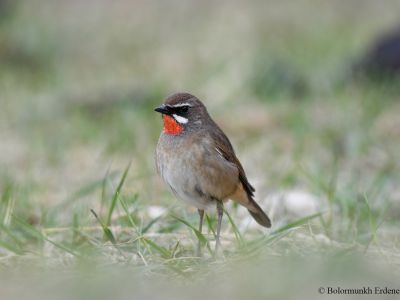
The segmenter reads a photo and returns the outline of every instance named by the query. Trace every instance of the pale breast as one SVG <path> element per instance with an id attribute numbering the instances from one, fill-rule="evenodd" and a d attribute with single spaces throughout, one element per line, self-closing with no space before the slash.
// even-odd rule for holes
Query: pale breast
<path id="1" fill-rule="evenodd" d="M 219 155 L 212 142 L 207 136 L 199 137 L 201 136 L 188 135 L 181 137 L 162 134 L 158 143 L 156 153 L 156 160 L 158 172 L 177 197 L 202 210 L 215 201 L 215 199 L 224 200 L 234 192 L 238 185 L 238 171 L 235 165 L 231 164 Z"/>

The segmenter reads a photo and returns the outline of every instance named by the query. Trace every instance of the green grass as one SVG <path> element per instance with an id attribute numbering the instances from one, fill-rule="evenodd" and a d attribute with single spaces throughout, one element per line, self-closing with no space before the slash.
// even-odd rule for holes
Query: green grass
<path id="1" fill-rule="evenodd" d="M 398 82 L 360 82 L 349 80 L 348 70 L 352 62 L 379 32 L 396 24 L 398 3 L 388 1 L 385 8 L 366 1 L 361 9 L 354 9 L 351 3 L 319 3 L 302 0 L 281 4 L 270 2 L 201 4 L 192 2 L 174 9 L 161 1 L 154 3 L 80 4 L 74 1 L 57 4 L 47 1 L 20 2 L 0 24 L 0 293 L 13 290 L 19 281 L 26 279 L 28 286 L 48 281 L 55 295 L 68 294 L 75 289 L 88 297 L 117 297 L 124 293 L 141 297 L 161 294 L 165 298 L 229 297 L 233 299 L 260 298 L 319 297 L 318 288 L 329 286 L 385 285 L 395 288 L 400 269 L 399 250 L 400 244 L 399 215 L 400 146 Z M 234 205 L 226 205 L 221 236 L 223 254 L 215 260 L 214 249 L 216 218 L 213 209 L 206 213 L 202 235 L 198 230 L 198 213 L 178 203 L 156 174 L 153 156 L 162 121 L 152 110 L 165 96 L 176 91 L 189 91 L 203 99 L 210 113 L 231 139 L 249 177 L 257 189 L 256 198 L 272 217 L 273 227 L 270 231 L 248 224 L 245 210 Z M 287 195 L 294 191 L 302 191 L 317 201 L 316 212 L 292 211 L 284 199 L 273 199 L 279 193 Z M 200 258 L 195 255 L 200 240 L 204 256 Z"/>

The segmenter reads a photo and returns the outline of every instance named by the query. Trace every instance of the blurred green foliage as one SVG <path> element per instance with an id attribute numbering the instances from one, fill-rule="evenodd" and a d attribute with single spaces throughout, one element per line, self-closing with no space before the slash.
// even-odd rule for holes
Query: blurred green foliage
<path id="1" fill-rule="evenodd" d="M 61 270 L 73 266 L 86 271 L 102 272 L 108 266 L 127 266 L 147 278 L 166 276 L 183 280 L 223 274 L 238 262 L 253 261 L 249 278 L 262 280 L 264 272 L 279 282 L 270 294 L 263 284 L 251 290 L 256 295 L 287 295 L 286 286 L 303 276 L 310 263 L 301 259 L 310 256 L 314 268 L 307 274 L 315 279 L 316 290 L 321 272 L 328 278 L 341 278 L 340 268 L 355 266 L 353 277 L 374 268 L 365 262 L 377 261 L 387 278 L 398 271 L 399 224 L 400 134 L 398 81 L 378 82 L 352 80 L 351 67 L 377 34 L 397 24 L 399 4 L 395 0 L 382 3 L 372 1 L 322 2 L 307 0 L 293 2 L 253 1 L 189 2 L 165 1 L 146 2 L 70 1 L 0 1 L 0 270 L 32 268 Z M 154 150 L 162 125 L 159 116 L 152 111 L 169 94 L 177 91 L 191 92 L 204 101 L 213 117 L 230 137 L 251 181 L 257 185 L 257 199 L 271 211 L 275 226 L 272 232 L 265 233 L 248 226 L 237 226 L 245 241 L 234 240 L 235 224 L 224 219 L 226 260 L 214 261 L 192 257 L 199 236 L 189 224 L 195 224 L 197 216 L 177 205 L 175 199 L 157 179 L 153 159 Z M 287 216 L 278 214 L 282 201 L 274 208 L 268 196 L 276 191 L 288 192 L 297 188 L 315 196 L 322 214 L 283 222 Z M 242 221 L 240 208 L 228 206 L 227 210 L 237 224 Z M 215 221 L 210 212 L 206 239 L 213 241 L 212 225 Z M 166 210 L 157 216 L 150 213 L 150 205 L 162 206 Z M 131 168 L 126 178 L 121 175 L 130 160 Z M 122 178 L 127 179 L 120 190 L 116 189 Z M 277 273 L 267 271 L 271 263 Z M 286 261 L 284 272 L 278 268 Z"/>

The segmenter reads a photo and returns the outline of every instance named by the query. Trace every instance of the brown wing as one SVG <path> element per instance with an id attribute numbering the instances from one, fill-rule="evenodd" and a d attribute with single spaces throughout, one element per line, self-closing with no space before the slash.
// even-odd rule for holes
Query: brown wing
<path id="1" fill-rule="evenodd" d="M 220 128 L 217 126 L 218 130 L 211 131 L 212 137 L 216 144 L 216 148 L 226 160 L 232 163 L 236 166 L 239 171 L 239 179 L 242 184 L 244 189 L 247 193 L 248 197 L 252 199 L 255 190 L 253 186 L 249 182 L 247 178 L 244 170 L 240 162 L 236 156 L 233 148 L 229 140 Z"/>
<path id="2" fill-rule="evenodd" d="M 248 205 L 245 205 L 252 216 L 256 221 L 256 222 L 265 227 L 271 227 L 271 222 L 269 218 L 253 198 L 255 190 L 253 186 L 249 182 L 247 178 L 243 168 L 240 162 L 236 156 L 233 148 L 230 142 L 226 136 L 219 127 L 215 123 L 217 130 L 211 130 L 213 139 L 216 143 L 216 148 L 219 153 L 228 161 L 236 166 L 239 171 L 239 179 L 247 195 L 248 199 Z"/>

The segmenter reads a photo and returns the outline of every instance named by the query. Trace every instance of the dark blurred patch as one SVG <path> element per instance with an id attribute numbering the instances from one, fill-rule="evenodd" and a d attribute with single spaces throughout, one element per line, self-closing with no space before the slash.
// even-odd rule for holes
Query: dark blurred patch
<path id="1" fill-rule="evenodd" d="M 396 79 L 400 79 L 400 27 L 395 29 L 378 37 L 365 51 L 362 57 L 353 65 L 352 74 L 357 79 L 366 79 L 379 82 Z"/>
<path id="2" fill-rule="evenodd" d="M 49 59 L 44 56 L 40 51 L 36 52 L 29 49 L 20 44 L 11 37 L 9 36 L 0 36 L 0 63 L 4 69 L 6 67 L 15 71 L 34 73 L 36 75 L 42 73 L 49 65 Z"/>
<path id="3" fill-rule="evenodd" d="M 292 66 L 286 63 L 279 61 L 265 61 L 257 61 L 254 68 L 254 72 L 250 79 L 250 83 L 253 91 L 259 98 L 270 101 L 279 96 L 288 96 L 294 99 L 302 99 L 309 93 L 309 85 L 304 75 L 302 74 Z"/>
<path id="4" fill-rule="evenodd" d="M 0 25 L 6 21 L 13 16 L 14 16 L 16 10 L 17 4 L 20 1 L 16 0 L 0 0 Z"/>
<path id="5" fill-rule="evenodd" d="M 70 132 L 71 138 L 86 142 L 100 139 L 108 151 L 113 152 L 130 152 L 137 146 L 141 146 L 136 143 L 138 135 L 157 136 L 156 131 L 159 131 L 159 126 L 151 126 L 150 120 L 154 120 L 160 116 L 154 114 L 153 109 L 162 102 L 163 97 L 165 90 L 155 85 L 147 88 L 135 88 L 129 89 L 114 88 L 96 91 L 91 94 L 82 94 L 65 97 L 61 102 L 66 103 L 65 110 L 69 122 L 73 124 L 71 128 L 78 129 Z"/>
<path id="6" fill-rule="evenodd" d="M 348 153 L 347 154 L 348 151 L 346 141 L 346 133 L 341 130 L 337 128 L 328 127 L 322 131 L 322 134 L 321 139 L 324 143 L 327 150 L 329 149 L 331 152 L 335 161 L 339 159 L 343 159 Z"/>
<path id="7" fill-rule="evenodd" d="M 98 91 L 94 94 L 90 95 L 79 95 L 67 97 L 66 102 L 69 103 L 68 110 L 73 112 L 78 111 L 85 114 L 90 118 L 95 118 L 95 119 L 107 116 L 111 113 L 126 109 L 130 109 L 134 110 L 143 109 L 143 111 L 149 110 L 153 111 L 152 107 L 162 102 L 162 97 L 160 92 L 159 94 L 159 89 L 155 87 L 152 91 L 148 90 L 134 88 L 130 89 L 122 89 L 118 88 L 114 89 L 109 89 L 102 91 Z"/>
<path id="8" fill-rule="evenodd" d="M 49 73 L 54 52 L 51 46 L 42 41 L 33 46 L 26 39 L 22 39 L 14 34 L 13 30 L 14 24 L 14 18 L 17 14 L 20 1 L 16 0 L 0 0 L 0 63 L 1 67 L 0 72 L 15 72 L 18 76 L 21 73 L 33 76 L 33 80 L 37 80 L 39 75 L 47 75 Z"/>

